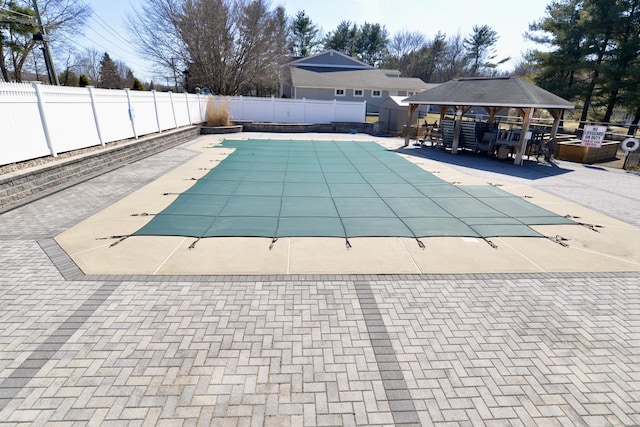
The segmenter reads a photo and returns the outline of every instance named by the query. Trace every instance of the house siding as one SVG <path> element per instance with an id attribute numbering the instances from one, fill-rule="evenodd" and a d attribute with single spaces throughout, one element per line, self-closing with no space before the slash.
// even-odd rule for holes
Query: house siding
<path id="1" fill-rule="evenodd" d="M 309 99 L 330 100 L 336 99 L 341 101 L 360 102 L 366 101 L 367 105 L 367 114 L 377 114 L 379 111 L 379 106 L 389 95 L 389 90 L 382 90 L 382 97 L 372 97 L 372 89 L 364 89 L 364 96 L 354 96 L 354 89 L 350 88 L 338 88 L 341 89 L 345 89 L 345 96 L 335 96 L 335 88 L 328 89 L 316 88 L 295 88 L 295 98 L 300 99 L 305 98 Z"/>

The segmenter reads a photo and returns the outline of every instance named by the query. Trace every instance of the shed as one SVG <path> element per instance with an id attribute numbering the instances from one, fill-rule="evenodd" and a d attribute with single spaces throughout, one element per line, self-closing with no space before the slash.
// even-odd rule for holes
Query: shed
<path id="1" fill-rule="evenodd" d="M 407 112 L 409 107 L 409 103 L 402 101 L 407 97 L 401 96 L 389 96 L 379 105 L 379 121 L 384 123 L 381 130 L 389 135 L 400 135 L 404 127 L 410 123 L 415 123 L 417 119 L 426 116 L 430 107 L 427 105 L 420 105 L 414 110 L 408 124 L 408 117 Z"/>
<path id="2" fill-rule="evenodd" d="M 455 155 L 458 147 L 462 117 L 471 107 L 483 107 L 489 114 L 489 123 L 493 123 L 496 113 L 504 108 L 514 108 L 523 119 L 523 125 L 514 164 L 521 165 L 526 148 L 526 134 L 531 120 L 536 109 L 545 109 L 550 113 L 554 120 L 551 133 L 551 139 L 556 136 L 563 110 L 574 109 L 574 105 L 566 100 L 533 84 L 515 77 L 482 77 L 480 78 L 462 78 L 449 81 L 438 86 L 407 98 L 403 101 L 410 105 L 407 111 L 408 117 L 421 105 L 433 105 L 438 107 L 442 118 L 449 108 L 453 108 L 456 112 L 456 121 L 452 151 Z M 409 134 L 405 134 L 405 146 L 409 144 Z"/>

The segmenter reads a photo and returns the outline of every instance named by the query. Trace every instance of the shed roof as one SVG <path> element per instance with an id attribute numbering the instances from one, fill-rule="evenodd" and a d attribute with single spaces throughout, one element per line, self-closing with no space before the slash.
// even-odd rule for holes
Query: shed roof
<path id="1" fill-rule="evenodd" d="M 433 86 L 428 84 L 417 78 L 390 77 L 393 73 L 389 70 L 373 69 L 320 73 L 292 67 L 291 72 L 292 83 L 296 87 L 331 88 L 340 88 L 385 89 L 415 91 L 419 91 L 428 89 Z"/>
<path id="2" fill-rule="evenodd" d="M 420 104 L 466 106 L 501 107 L 524 107 L 562 109 L 574 109 L 574 105 L 566 100 L 533 84 L 515 77 L 505 77 L 493 78 L 462 78 L 449 81 L 436 87 L 404 99 L 410 104 Z"/>

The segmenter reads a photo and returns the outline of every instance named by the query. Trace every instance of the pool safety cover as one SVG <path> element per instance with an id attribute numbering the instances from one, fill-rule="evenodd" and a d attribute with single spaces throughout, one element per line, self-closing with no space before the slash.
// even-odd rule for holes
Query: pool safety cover
<path id="1" fill-rule="evenodd" d="M 543 237 L 529 225 L 556 224 L 576 224 L 569 219 L 541 208 L 494 186 L 464 186 L 447 183 L 394 153 L 373 142 L 272 140 L 224 140 L 222 147 L 235 148 L 233 152 L 134 235 L 209 237 L 223 236 L 234 237 L 404 237 L 457 236 L 486 238 L 504 236 Z"/>

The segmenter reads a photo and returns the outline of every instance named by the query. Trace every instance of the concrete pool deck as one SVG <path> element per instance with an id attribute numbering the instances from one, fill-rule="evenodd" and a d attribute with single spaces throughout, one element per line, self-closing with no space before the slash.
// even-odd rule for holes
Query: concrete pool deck
<path id="1" fill-rule="evenodd" d="M 429 158 L 435 149 L 425 148 L 400 149 L 398 154 L 444 180 L 457 185 L 495 185 L 532 203 L 562 216 L 569 215 L 584 224 L 598 226 L 594 228 L 572 225 L 540 225 L 531 227 L 550 239 L 525 237 L 500 237 L 487 239 L 460 237 L 429 237 L 420 239 L 425 245 L 424 249 L 412 238 L 350 238 L 351 247 L 347 249 L 345 239 L 312 237 L 281 238 L 271 246 L 271 239 L 228 237 L 204 238 L 195 243 L 196 239 L 189 237 L 133 236 L 120 241 L 122 236 L 128 236 L 150 221 L 151 216 L 165 208 L 198 179 L 226 158 L 233 149 L 217 147 L 223 137 L 200 137 L 186 149 L 194 151 L 195 157 L 57 236 L 56 240 L 82 271 L 88 274 L 187 275 L 342 274 L 521 273 L 527 272 L 640 271 L 640 228 L 526 185 L 471 175 Z M 387 149 L 398 149 L 401 144 L 398 139 L 377 139 Z M 345 140 L 375 140 L 371 136 L 345 135 L 338 137 Z M 226 139 L 247 139 L 245 134 Z M 304 134 L 291 139 L 305 140 Z"/>
<path id="2" fill-rule="evenodd" d="M 568 249 L 545 239 L 492 239 L 498 250 L 485 243 L 446 238 L 426 239 L 424 251 L 414 241 L 397 239 L 355 240 L 348 252 L 340 239 L 278 241 L 270 252 L 268 239 L 202 240 L 189 252 L 190 239 L 161 238 L 135 249 L 135 239 L 126 239 L 111 248 L 104 247 L 119 239 L 94 240 L 133 229 L 148 218 L 129 215 L 154 212 L 167 204 L 161 193 L 188 185 L 193 173 L 216 148 L 203 148 L 215 140 L 207 136 L 89 180 L 0 215 L 0 425 L 209 426 L 279 426 L 582 425 L 593 426 L 640 425 L 640 273 L 637 263 L 637 229 L 640 225 L 640 176 L 625 171 L 563 162 L 549 167 L 528 164 L 524 167 L 467 155 L 454 156 L 431 148 L 400 148 L 401 139 L 378 140 L 451 182 L 502 184 L 501 188 L 554 211 L 579 216 L 579 221 L 605 226 L 596 232 L 579 225 L 544 231 L 567 238 Z M 374 139 L 358 135 L 243 135 L 255 137 Z M 379 248 L 386 245 L 390 259 L 403 252 L 398 264 L 380 261 Z M 398 272 L 401 267 L 424 274 L 373 274 L 384 269 Z M 491 272 L 468 272 L 464 266 L 484 267 L 488 259 Z M 209 274 L 209 268 L 227 263 L 224 274 Z M 274 256 L 276 268 L 262 260 Z M 346 274 L 355 265 L 360 274 Z"/>

